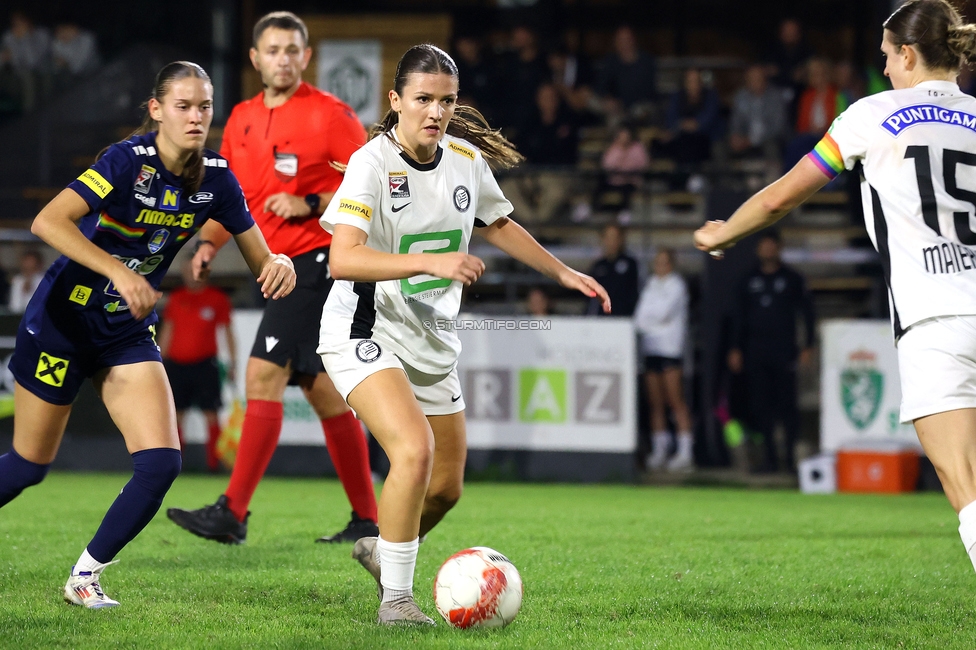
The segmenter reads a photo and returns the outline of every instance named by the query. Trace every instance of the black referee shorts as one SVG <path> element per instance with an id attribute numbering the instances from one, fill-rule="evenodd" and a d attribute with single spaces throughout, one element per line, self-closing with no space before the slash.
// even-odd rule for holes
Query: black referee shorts
<path id="1" fill-rule="evenodd" d="M 199 362 L 186 364 L 178 363 L 166 358 L 163 363 L 172 388 L 176 411 L 183 411 L 195 406 L 204 411 L 218 411 L 221 406 L 221 384 L 218 364 L 216 356 Z"/>
<path id="2" fill-rule="evenodd" d="M 289 384 L 296 385 L 301 375 L 313 377 L 325 371 L 316 349 L 318 345 L 321 318 L 324 305 L 333 283 L 328 271 L 328 247 L 321 247 L 293 258 L 297 279 L 296 288 L 287 296 L 277 300 L 267 300 L 264 312 L 250 356 L 265 360 L 284 368 L 290 362 L 293 373 Z"/>

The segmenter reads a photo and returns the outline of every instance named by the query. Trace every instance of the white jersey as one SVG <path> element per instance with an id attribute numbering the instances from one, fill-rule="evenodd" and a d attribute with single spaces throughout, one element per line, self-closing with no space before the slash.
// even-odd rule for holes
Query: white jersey
<path id="1" fill-rule="evenodd" d="M 351 156 L 342 182 L 319 222 L 330 233 L 337 224 L 351 225 L 367 233 L 367 247 L 394 254 L 466 252 L 474 226 L 488 226 L 514 209 L 503 195 L 486 161 L 475 147 L 464 140 L 446 135 L 442 138 L 433 161 L 424 165 L 411 159 L 385 134 L 373 139 Z M 324 306 L 320 336 L 320 351 L 331 341 L 371 338 L 420 371 L 432 374 L 447 374 L 455 365 L 462 346 L 454 330 L 437 328 L 438 321 L 454 321 L 460 309 L 462 283 L 421 274 L 410 278 L 371 283 L 336 281 Z"/>
<path id="2" fill-rule="evenodd" d="M 654 274 L 647 281 L 640 295 L 635 311 L 634 320 L 637 331 L 641 334 L 642 350 L 645 355 L 678 358 L 683 356 L 687 326 L 688 296 L 684 280 L 678 273 L 672 272 L 662 277 Z"/>
<path id="3" fill-rule="evenodd" d="M 896 340 L 912 325 L 933 317 L 976 314 L 976 118 L 976 99 L 961 92 L 956 84 L 944 81 L 926 81 L 912 88 L 888 91 L 861 99 L 836 118 L 826 136 L 808 156 L 831 177 L 861 160 L 864 172 L 861 188 L 866 227 L 879 254 L 888 287 L 893 327 Z"/>

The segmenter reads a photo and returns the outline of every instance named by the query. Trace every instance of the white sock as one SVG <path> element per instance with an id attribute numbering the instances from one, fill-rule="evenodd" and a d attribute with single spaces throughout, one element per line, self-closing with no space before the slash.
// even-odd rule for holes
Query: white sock
<path id="1" fill-rule="evenodd" d="M 100 563 L 91 556 L 86 548 L 81 555 L 75 565 L 75 572 L 86 571 L 99 572 L 107 566 L 107 563 Z"/>
<path id="2" fill-rule="evenodd" d="M 412 587 L 419 546 L 419 540 L 398 543 L 386 541 L 380 536 L 377 541 L 377 547 L 379 551 L 381 571 L 381 583 L 384 591 L 383 602 L 388 602 L 407 596 L 412 596 Z"/>
<path id="3" fill-rule="evenodd" d="M 961 509 L 958 516 L 960 521 L 959 532 L 961 539 L 975 569 L 976 569 L 976 502 L 973 502 Z"/>
<path id="4" fill-rule="evenodd" d="M 671 435 L 668 431 L 659 431 L 654 433 L 653 438 L 653 453 L 658 456 L 666 457 L 669 448 Z"/>
<path id="5" fill-rule="evenodd" d="M 692 455 L 693 441 L 693 435 L 689 432 L 679 432 L 677 436 L 677 454 L 681 456 L 686 456 L 690 457 Z"/>

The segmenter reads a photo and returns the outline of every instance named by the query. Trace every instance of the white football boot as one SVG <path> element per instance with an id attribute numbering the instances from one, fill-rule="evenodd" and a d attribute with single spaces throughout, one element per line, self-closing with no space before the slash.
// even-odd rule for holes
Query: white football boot
<path id="1" fill-rule="evenodd" d="M 77 570 L 77 567 L 73 566 L 68 580 L 64 588 L 64 600 L 70 604 L 77 605 L 93 609 L 119 606 L 118 602 L 105 595 L 100 586 L 99 581 L 100 575 L 104 568 L 118 561 L 108 563 L 98 571 Z"/>

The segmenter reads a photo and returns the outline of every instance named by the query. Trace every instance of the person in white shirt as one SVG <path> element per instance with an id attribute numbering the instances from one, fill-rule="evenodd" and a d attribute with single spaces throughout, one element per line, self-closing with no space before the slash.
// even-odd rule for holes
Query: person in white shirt
<path id="1" fill-rule="evenodd" d="M 710 221 L 694 234 L 696 246 L 715 255 L 746 236 L 773 223 L 815 193 L 841 171 L 863 162 L 861 187 L 866 226 L 880 257 L 887 286 L 902 389 L 901 421 L 913 423 L 925 453 L 936 468 L 947 497 L 960 518 L 959 534 L 976 568 L 976 233 L 976 99 L 961 92 L 956 82 L 961 63 L 976 64 L 976 24 L 963 24 L 960 15 L 946 0 L 908 0 L 885 21 L 881 49 L 886 58 L 885 72 L 895 89 L 861 99 L 836 118 L 821 142 L 787 174 L 749 199 L 726 222 Z"/>
<path id="2" fill-rule="evenodd" d="M 27 305 L 45 274 L 45 270 L 41 254 L 35 250 L 28 250 L 20 257 L 19 273 L 13 277 L 11 282 L 8 306 L 11 312 L 21 314 L 25 312 Z"/>
<path id="3" fill-rule="evenodd" d="M 464 407 L 456 366 L 461 344 L 452 326 L 459 312 L 462 288 L 475 282 L 486 269 L 482 260 L 467 253 L 470 236 L 475 229 L 490 243 L 563 285 L 589 297 L 600 296 L 607 312 L 611 305 L 604 288 L 591 278 L 565 266 L 509 217 L 513 207 L 502 194 L 487 161 L 508 167 L 522 159 L 507 141 L 487 126 L 477 110 L 456 106 L 459 79 L 455 62 L 434 45 L 425 44 L 411 47 L 400 60 L 390 95 L 391 110 L 373 132 L 373 139 L 351 156 L 342 183 L 319 221 L 333 235 L 329 266 L 335 283 L 323 311 L 318 352 L 333 383 L 387 452 L 391 465 L 379 502 L 379 537 L 362 538 L 355 544 L 353 555 L 376 579 L 381 599 L 379 624 L 415 623 L 434 624 L 414 603 L 412 587 L 420 537 L 434 527 L 460 498 L 466 453 Z"/>
<path id="4" fill-rule="evenodd" d="M 658 250 L 654 260 L 654 273 L 647 281 L 640 295 L 634 316 L 636 329 L 641 334 L 641 349 L 644 355 L 645 383 L 651 408 L 652 450 L 646 461 L 647 469 L 656 470 L 666 465 L 669 471 L 692 469 L 693 465 L 693 438 L 688 408 L 683 396 L 682 381 L 682 367 L 688 316 L 688 294 L 684 280 L 674 269 L 674 253 L 671 249 L 663 248 Z M 667 411 L 669 407 L 678 431 L 676 442 L 676 453 L 669 459 L 668 455 L 671 439 L 667 426 Z"/>

